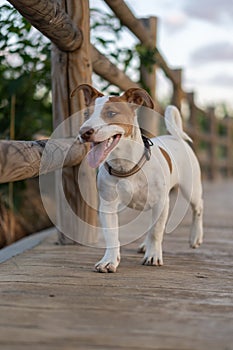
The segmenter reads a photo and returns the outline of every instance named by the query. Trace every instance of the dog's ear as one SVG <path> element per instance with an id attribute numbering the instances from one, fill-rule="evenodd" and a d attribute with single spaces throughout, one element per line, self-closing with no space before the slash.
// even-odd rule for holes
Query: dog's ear
<path id="1" fill-rule="evenodd" d="M 100 97 L 104 96 L 103 94 L 91 86 L 92 85 L 86 84 L 83 84 L 79 85 L 72 91 L 70 96 L 73 97 L 75 93 L 81 90 L 83 91 L 85 100 L 85 105 L 88 106 L 98 97 Z"/>
<path id="2" fill-rule="evenodd" d="M 133 103 L 140 106 L 144 106 L 149 108 L 154 109 L 154 103 L 152 99 L 148 93 L 143 89 L 139 88 L 130 88 L 124 93 L 122 97 L 127 100 L 128 103 Z"/>

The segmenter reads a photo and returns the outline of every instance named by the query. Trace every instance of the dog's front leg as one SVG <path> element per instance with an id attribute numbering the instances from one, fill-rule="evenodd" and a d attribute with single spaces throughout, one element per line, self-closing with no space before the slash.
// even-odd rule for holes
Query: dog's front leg
<path id="1" fill-rule="evenodd" d="M 100 205 L 100 209 L 99 216 L 106 245 L 106 249 L 105 253 L 103 257 L 95 266 L 95 270 L 99 272 L 116 272 L 118 266 L 120 261 L 120 243 L 118 237 L 118 216 L 117 211 L 114 207 L 111 211 L 110 208 L 106 208 L 102 205 Z"/>

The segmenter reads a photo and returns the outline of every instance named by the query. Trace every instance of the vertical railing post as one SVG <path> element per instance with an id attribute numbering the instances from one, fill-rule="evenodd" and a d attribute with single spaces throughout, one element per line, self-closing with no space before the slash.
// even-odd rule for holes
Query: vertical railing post
<path id="1" fill-rule="evenodd" d="M 66 52 L 59 50 L 54 44 L 52 48 L 52 80 L 53 102 L 53 114 L 54 128 L 75 113 L 84 108 L 84 100 L 82 94 L 76 94 L 71 100 L 70 95 L 71 91 L 78 85 L 82 83 L 91 83 L 92 70 L 90 46 L 89 9 L 89 0 L 62 0 L 63 8 L 69 15 L 73 21 L 81 29 L 83 36 L 83 42 L 80 48 L 72 52 Z M 79 177 L 79 166 L 71 168 L 63 169 L 63 176 L 62 183 L 56 183 L 57 195 L 57 218 L 58 224 L 62 224 L 67 220 L 63 202 L 61 199 L 61 190 L 65 192 L 66 198 L 69 203 L 71 210 L 82 220 L 77 226 L 77 223 L 68 222 L 67 224 L 73 233 L 71 236 L 76 232 L 79 241 L 89 243 L 96 240 L 96 236 L 95 229 L 97 217 L 95 208 L 97 203 L 95 185 L 96 172 L 85 165 Z M 75 124 L 70 120 L 65 126 L 63 136 L 76 136 L 79 128 L 83 122 L 83 118 L 80 114 L 75 120 Z M 82 197 L 79 186 L 79 180 L 81 176 L 85 182 L 85 198 Z M 70 243 L 71 241 L 63 233 L 59 232 L 59 239 L 61 243 Z M 91 226 L 88 228 L 85 222 L 88 222 Z"/>
<path id="2" fill-rule="evenodd" d="M 194 99 L 195 97 L 195 96 L 194 92 L 191 92 L 187 94 L 187 98 L 189 106 L 190 113 L 189 120 L 189 126 L 190 132 L 193 142 L 192 147 L 196 153 L 198 150 L 199 145 L 198 134 L 198 130 L 199 130 L 198 126 L 197 115 L 197 111 Z"/>
<path id="3" fill-rule="evenodd" d="M 229 178 L 230 177 L 233 175 L 233 122 L 232 118 L 227 117 L 229 118 L 226 119 L 227 123 L 227 136 L 226 134 L 227 140 L 227 146 L 226 163 L 226 174 Z"/>
<path id="4" fill-rule="evenodd" d="M 217 129 L 217 125 L 215 113 L 213 107 L 210 107 L 208 110 L 209 119 L 210 127 L 209 131 L 210 135 L 209 148 L 208 146 L 209 152 L 209 177 L 212 181 L 213 180 L 216 178 L 217 174 L 217 140 L 218 136 Z"/>
<path id="5" fill-rule="evenodd" d="M 173 89 L 172 104 L 176 106 L 179 110 L 181 109 L 182 95 L 182 69 L 178 68 L 180 69 L 176 69 L 172 70 L 174 76 L 176 81 L 176 85 L 175 87 L 173 83 Z"/>
<path id="6" fill-rule="evenodd" d="M 146 89 L 150 94 L 153 100 L 156 102 L 156 64 L 153 64 L 149 67 L 145 66 L 141 61 L 140 70 L 140 79 L 142 87 Z M 143 109 L 141 114 L 139 111 L 139 122 L 140 126 L 145 132 L 149 136 L 156 136 L 158 127 L 157 118 L 148 110 Z M 154 50 L 157 44 L 157 17 L 150 17 L 148 18 L 142 18 L 141 20 L 145 28 L 147 29 L 150 40 L 150 44 L 149 49 Z"/>

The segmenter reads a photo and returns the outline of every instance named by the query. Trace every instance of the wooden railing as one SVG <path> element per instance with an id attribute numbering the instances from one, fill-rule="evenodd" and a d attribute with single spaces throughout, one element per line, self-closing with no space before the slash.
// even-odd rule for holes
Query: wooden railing
<path id="1" fill-rule="evenodd" d="M 192 136 L 194 140 L 194 147 L 199 156 L 202 167 L 205 175 L 212 179 L 216 178 L 220 174 L 226 176 L 232 176 L 232 128 L 233 122 L 231 118 L 222 121 L 217 119 L 214 115 L 214 111 L 201 111 L 194 102 L 193 93 L 187 94 L 182 87 L 182 69 L 171 69 L 166 62 L 157 47 L 157 17 L 152 17 L 145 19 L 137 19 L 123 0 L 104 0 L 121 22 L 125 26 L 134 34 L 141 44 L 147 48 L 154 51 L 155 64 L 151 67 L 150 72 L 142 65 L 140 70 L 141 74 L 140 81 L 147 87 L 150 92 L 152 97 L 156 100 L 156 69 L 161 69 L 172 83 L 173 89 L 173 93 L 171 99 L 171 103 L 175 105 L 180 109 L 184 100 L 188 103 L 190 110 L 190 120 L 187 124 L 188 131 Z M 85 52 L 90 54 L 93 71 L 112 84 L 116 85 L 122 90 L 132 87 L 138 87 L 139 83 L 134 81 L 116 66 L 92 45 L 88 43 L 89 32 L 89 26 L 81 27 L 75 23 L 76 17 L 81 21 L 81 14 L 88 20 L 87 6 L 85 5 L 85 14 L 83 11 L 84 7 L 81 1 L 77 1 L 75 5 L 65 6 L 67 14 L 59 4 L 54 5 L 54 1 L 50 0 L 43 0 L 39 3 L 33 0 L 10 0 L 11 3 L 36 27 L 40 30 L 56 44 L 62 52 L 75 52 L 83 43 L 83 37 L 86 38 L 87 44 L 91 47 Z M 64 117 L 64 101 L 62 101 L 62 107 L 57 105 L 61 96 L 54 96 L 54 123 L 56 127 Z M 156 133 L 156 126 L 151 124 L 151 121 L 145 118 L 141 122 L 143 129 L 151 130 L 151 134 Z M 204 130 L 198 124 L 200 114 L 205 120 L 204 124 L 209 124 L 209 127 Z M 219 135 L 218 130 L 221 126 L 226 129 L 226 135 Z M 81 73 L 80 82 L 87 82 L 87 78 L 83 77 Z M 162 114 L 163 110 L 157 103 L 157 108 Z M 60 118 L 56 110 L 62 110 Z M 53 58 L 53 67 L 55 65 L 56 57 Z M 72 112 L 73 107 L 66 107 Z M 226 148 L 221 153 L 220 148 Z M 68 14 L 72 10 L 72 16 Z M 76 15 L 75 14 L 78 11 L 82 12 Z M 56 80 L 56 85 L 60 83 Z M 72 67 L 74 71 L 77 69 Z M 56 69 L 61 68 L 56 66 Z"/>
<path id="2" fill-rule="evenodd" d="M 233 119 L 227 116 L 227 115 L 222 118 L 218 118 L 216 117 L 214 108 L 209 108 L 205 111 L 197 107 L 194 102 L 194 94 L 190 92 L 187 96 L 190 109 L 190 116 L 186 124 L 186 129 L 194 141 L 193 147 L 197 154 L 200 162 L 203 175 L 212 180 L 221 177 L 233 177 Z"/>
<path id="3" fill-rule="evenodd" d="M 148 75 L 144 70 L 144 75 L 141 76 L 141 79 L 150 90 L 152 96 L 156 101 L 155 74 L 155 68 L 160 68 L 171 82 L 173 87 L 173 94 L 170 101 L 181 110 L 182 102 L 186 102 L 189 106 L 190 114 L 186 123 L 186 127 L 194 142 L 193 147 L 198 155 L 202 169 L 203 176 L 213 180 L 221 176 L 228 177 L 233 176 L 233 118 L 227 117 L 224 119 L 218 119 L 215 114 L 214 109 L 210 108 L 206 111 L 202 110 L 195 104 L 194 97 L 194 93 L 186 93 L 182 87 L 182 69 L 171 69 L 167 64 L 156 45 L 157 20 L 153 17 L 143 21 L 136 18 L 134 16 L 125 3 L 121 0 L 114 1 L 110 0 L 104 0 L 123 24 L 139 39 L 142 44 L 151 49 L 156 47 L 155 58 L 156 64 Z M 158 111 L 162 112 L 161 106 Z M 154 129 L 151 125 L 150 129 Z"/>

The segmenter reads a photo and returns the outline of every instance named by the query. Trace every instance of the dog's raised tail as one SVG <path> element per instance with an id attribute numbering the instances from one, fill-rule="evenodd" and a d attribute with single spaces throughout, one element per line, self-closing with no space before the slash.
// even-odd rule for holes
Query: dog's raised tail
<path id="1" fill-rule="evenodd" d="M 165 124 L 168 131 L 171 135 L 179 139 L 182 139 L 191 142 L 193 142 L 191 138 L 183 131 L 183 128 L 181 116 L 179 111 L 177 108 L 177 107 L 171 105 L 167 107 L 165 111 Z"/>

